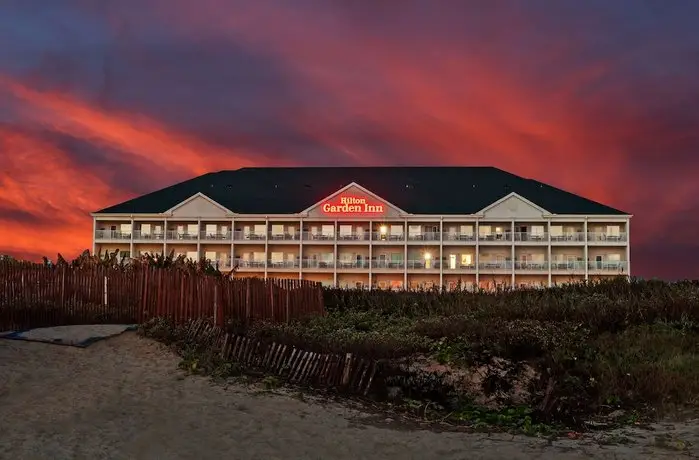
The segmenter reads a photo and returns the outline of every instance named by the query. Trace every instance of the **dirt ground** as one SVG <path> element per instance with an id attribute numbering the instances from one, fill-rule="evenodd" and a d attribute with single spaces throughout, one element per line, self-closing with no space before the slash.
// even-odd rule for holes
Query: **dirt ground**
<path id="1" fill-rule="evenodd" d="M 655 431 L 619 431 L 576 440 L 563 439 L 551 442 L 537 438 L 399 429 L 389 420 L 369 423 L 376 416 L 338 403 L 322 403 L 288 394 L 271 394 L 240 385 L 219 385 L 200 377 L 185 377 L 177 370 L 178 358 L 160 345 L 130 332 L 80 349 L 74 347 L 0 339 L 0 459 L 222 459 L 422 459 L 487 459 L 674 458 L 692 456 L 699 439 L 699 423 L 657 426 Z"/>

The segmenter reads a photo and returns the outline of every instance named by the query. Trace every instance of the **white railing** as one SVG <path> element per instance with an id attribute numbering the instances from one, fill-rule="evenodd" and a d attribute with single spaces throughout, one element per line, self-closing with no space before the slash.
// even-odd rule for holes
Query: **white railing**
<path id="1" fill-rule="evenodd" d="M 585 232 L 581 231 L 577 231 L 575 232 L 570 232 L 562 234 L 555 235 L 551 234 L 550 239 L 551 242 L 585 242 Z"/>
<path id="2" fill-rule="evenodd" d="M 337 269 L 368 269 L 370 265 L 369 260 L 354 261 L 342 260 L 337 260 Z"/>
<path id="3" fill-rule="evenodd" d="M 370 237 L 370 231 L 365 231 L 357 232 L 359 231 L 354 231 L 349 233 L 339 232 L 337 238 L 340 241 L 369 241 Z"/>
<path id="4" fill-rule="evenodd" d="M 474 270 L 476 269 L 476 265 L 475 263 L 467 264 L 460 264 L 450 265 L 449 263 L 445 263 L 444 268 L 445 271 L 452 270 Z"/>
<path id="5" fill-rule="evenodd" d="M 327 269 L 331 269 L 335 268 L 335 262 L 332 260 L 323 260 L 307 259 L 303 259 L 302 262 L 302 267 L 305 268 Z"/>
<path id="6" fill-rule="evenodd" d="M 582 261 L 552 261 L 551 264 L 551 269 L 554 271 L 584 271 L 586 266 L 586 262 Z"/>
<path id="7" fill-rule="evenodd" d="M 191 241 L 198 240 L 199 236 L 197 233 L 181 232 L 177 231 L 169 230 L 167 232 L 167 240 L 180 240 Z"/>
<path id="8" fill-rule="evenodd" d="M 294 233 L 288 232 L 279 233 L 277 232 L 268 232 L 268 239 L 272 241 L 296 241 L 300 240 L 301 236 L 299 233 L 295 232 Z"/>
<path id="9" fill-rule="evenodd" d="M 230 231 L 226 232 L 216 232 L 200 231 L 200 239 L 207 241 L 230 241 L 232 237 L 232 233 Z"/>
<path id="10" fill-rule="evenodd" d="M 401 261 L 381 260 L 373 260 L 371 264 L 372 268 L 383 269 L 404 269 L 405 265 L 404 261 L 400 260 Z"/>
<path id="11" fill-rule="evenodd" d="M 479 241 L 498 241 L 496 242 L 505 241 L 512 241 L 512 232 L 505 232 L 503 233 L 483 233 L 479 234 Z"/>
<path id="12" fill-rule="evenodd" d="M 627 265 L 627 261 L 592 261 L 588 263 L 588 271 L 595 271 L 610 272 L 608 271 L 621 272 L 626 271 Z"/>
<path id="13" fill-rule="evenodd" d="M 330 233 L 303 231 L 302 235 L 303 241 L 335 241 L 335 236 L 334 232 Z"/>
<path id="14" fill-rule="evenodd" d="M 512 269 L 513 265 L 512 261 L 488 261 L 484 262 L 479 262 L 478 266 L 479 270 L 493 270 Z"/>
<path id="15" fill-rule="evenodd" d="M 625 242 L 627 241 L 627 236 L 626 232 L 621 232 L 617 234 L 611 234 L 603 232 L 588 232 L 587 236 L 588 242 L 608 242 L 612 243 Z"/>
<path id="16" fill-rule="evenodd" d="M 299 261 L 295 260 L 268 260 L 268 268 L 284 269 L 299 268 Z"/>
<path id="17" fill-rule="evenodd" d="M 236 230 L 233 235 L 234 236 L 234 240 L 239 241 L 264 241 L 266 238 L 266 232 L 244 231 Z"/>
<path id="18" fill-rule="evenodd" d="M 408 234 L 408 241 L 440 241 L 440 232 L 423 232 L 418 234 Z"/>
<path id="19" fill-rule="evenodd" d="M 263 260 L 245 260 L 238 258 L 234 259 L 233 267 L 244 268 L 264 269 L 266 266 L 266 262 Z"/>
<path id="20" fill-rule="evenodd" d="M 514 232 L 514 241 L 518 242 L 522 242 L 543 243 L 549 241 L 549 236 L 548 232 L 539 233 L 525 232 Z"/>
<path id="21" fill-rule="evenodd" d="M 95 230 L 95 239 L 112 240 L 130 240 L 132 237 L 132 232 L 128 231 L 129 232 L 124 232 L 116 230 Z"/>
<path id="22" fill-rule="evenodd" d="M 548 270 L 548 266 L 549 266 L 548 262 L 544 261 L 540 262 L 526 261 L 515 261 L 515 269 L 520 270 L 539 271 Z"/>
<path id="23" fill-rule="evenodd" d="M 475 241 L 476 239 L 475 234 L 471 233 L 449 232 L 442 232 L 442 241 Z"/>
<path id="24" fill-rule="evenodd" d="M 393 242 L 399 242 L 405 240 L 405 234 L 401 233 L 400 234 L 396 234 L 377 232 L 372 232 L 372 241 L 377 241 L 384 242 L 382 241 Z"/>
<path id="25" fill-rule="evenodd" d="M 134 230 L 134 240 L 158 240 L 162 241 L 165 236 L 162 232 L 157 233 L 153 232 L 145 232 L 145 233 L 140 230 Z"/>
<path id="26" fill-rule="evenodd" d="M 424 269 L 426 270 L 439 269 L 441 264 L 439 260 L 432 260 L 428 261 L 424 260 L 408 260 L 406 266 L 409 269 Z"/>

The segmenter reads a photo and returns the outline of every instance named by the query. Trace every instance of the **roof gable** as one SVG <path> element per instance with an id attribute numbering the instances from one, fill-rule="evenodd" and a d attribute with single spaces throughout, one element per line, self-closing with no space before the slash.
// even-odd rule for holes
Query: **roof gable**
<path id="1" fill-rule="evenodd" d="M 166 213 L 174 217 L 184 217 L 188 218 L 195 217 L 225 217 L 233 213 L 225 207 L 200 192 L 199 192 L 168 210 Z"/>
<path id="2" fill-rule="evenodd" d="M 512 192 L 476 213 L 486 218 L 509 218 L 526 219 L 524 218 L 540 219 L 545 215 L 551 214 L 550 212 L 514 192 Z"/>
<path id="3" fill-rule="evenodd" d="M 407 213 L 394 205 L 358 184 L 353 182 L 317 202 L 312 206 L 302 212 L 310 217 L 353 217 L 374 218 L 396 217 Z"/>

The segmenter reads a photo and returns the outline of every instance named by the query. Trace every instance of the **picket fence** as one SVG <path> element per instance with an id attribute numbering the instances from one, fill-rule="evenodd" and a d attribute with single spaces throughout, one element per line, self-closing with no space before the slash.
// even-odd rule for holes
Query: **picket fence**
<path id="1" fill-rule="evenodd" d="M 324 314 L 323 295 L 320 283 L 304 280 L 217 277 L 178 269 L 166 269 L 147 266 L 133 267 L 126 270 L 100 266 L 75 268 L 6 263 L 0 263 L 0 331 L 29 329 L 39 327 L 85 324 L 139 324 L 155 317 L 167 317 L 178 323 L 208 317 L 221 326 L 231 321 L 267 320 L 285 322 L 308 315 Z"/>

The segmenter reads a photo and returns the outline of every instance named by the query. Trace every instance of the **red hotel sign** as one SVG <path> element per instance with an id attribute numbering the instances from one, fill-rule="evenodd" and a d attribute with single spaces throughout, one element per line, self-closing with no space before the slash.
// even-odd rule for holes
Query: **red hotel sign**
<path id="1" fill-rule="evenodd" d="M 380 203 L 374 203 L 368 202 L 366 198 L 362 198 L 347 196 L 337 196 L 337 202 L 327 202 L 322 204 L 321 208 L 324 213 L 331 214 L 382 214 L 386 211 L 384 205 Z"/>

